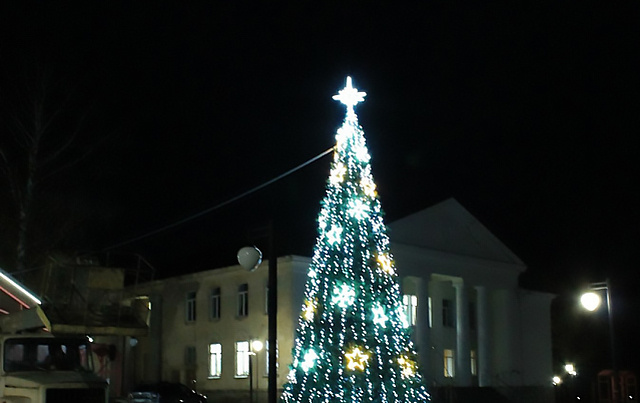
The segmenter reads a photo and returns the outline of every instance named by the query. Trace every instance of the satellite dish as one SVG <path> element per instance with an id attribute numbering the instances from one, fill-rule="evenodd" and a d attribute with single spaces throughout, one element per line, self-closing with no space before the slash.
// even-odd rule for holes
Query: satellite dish
<path id="1" fill-rule="evenodd" d="M 244 268 L 249 271 L 253 271 L 258 268 L 262 261 L 262 253 L 257 247 L 253 246 L 248 246 L 240 249 L 237 254 L 238 263 Z"/>

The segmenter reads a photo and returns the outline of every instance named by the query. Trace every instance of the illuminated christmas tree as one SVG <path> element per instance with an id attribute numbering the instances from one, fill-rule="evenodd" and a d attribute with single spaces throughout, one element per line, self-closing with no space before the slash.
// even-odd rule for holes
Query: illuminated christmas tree
<path id="1" fill-rule="evenodd" d="M 346 87 L 333 98 L 346 105 L 346 116 L 342 126 L 337 132 L 335 153 L 318 221 L 318 235 L 305 289 L 304 300 L 293 351 L 293 362 L 282 397 L 283 402 L 422 402 L 430 400 L 417 366 L 417 357 L 410 337 L 396 273 L 383 220 L 383 214 L 372 175 L 369 155 L 362 129 L 359 125 L 353 106 L 364 100 L 365 92 L 357 92 L 348 76 Z"/>

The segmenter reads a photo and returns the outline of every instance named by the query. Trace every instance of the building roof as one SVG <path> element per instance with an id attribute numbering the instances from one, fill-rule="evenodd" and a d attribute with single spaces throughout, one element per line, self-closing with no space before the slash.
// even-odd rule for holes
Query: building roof
<path id="1" fill-rule="evenodd" d="M 452 254 L 511 264 L 525 267 L 523 261 L 518 257 L 458 202 L 452 197 L 435 205 L 395 221 L 389 225 L 389 236 L 393 244 L 402 244 Z"/>

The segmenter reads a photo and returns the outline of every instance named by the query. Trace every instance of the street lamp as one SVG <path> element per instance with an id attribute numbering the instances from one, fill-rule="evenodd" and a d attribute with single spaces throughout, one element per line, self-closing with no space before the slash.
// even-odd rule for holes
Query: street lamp
<path id="1" fill-rule="evenodd" d="M 575 365 L 572 363 L 567 363 L 564 365 L 564 369 L 567 375 L 567 381 L 565 385 L 565 395 L 568 399 L 568 401 L 580 400 L 580 397 L 576 395 L 575 383 L 574 378 L 576 377 L 577 373 Z"/>
<path id="2" fill-rule="evenodd" d="M 589 286 L 589 291 L 583 294 L 580 299 L 582 306 L 589 311 L 595 311 L 601 305 L 602 299 L 598 292 L 601 291 L 606 291 L 606 298 L 608 314 L 609 327 L 610 349 L 612 369 L 612 401 L 618 401 L 618 394 L 616 390 L 618 386 L 618 374 L 616 362 L 614 329 L 613 318 L 613 312 L 610 282 L 607 278 L 605 282 L 593 283 Z"/>
<path id="3" fill-rule="evenodd" d="M 560 385 L 562 384 L 562 380 L 561 376 L 555 375 L 554 375 L 552 379 L 552 383 L 554 387 L 554 394 L 555 400 L 556 402 L 560 401 Z"/>
<path id="4" fill-rule="evenodd" d="M 268 324 L 268 344 L 267 348 L 268 356 L 268 403 L 277 403 L 277 259 L 275 251 L 274 242 L 273 226 L 269 224 L 269 253 L 268 276 L 268 297 L 267 302 Z M 239 264 L 244 268 L 250 271 L 254 270 L 259 266 L 262 261 L 262 253 L 256 246 L 241 248 L 237 256 Z"/>
<path id="5" fill-rule="evenodd" d="M 566 363 L 568 364 L 565 364 L 564 368 L 568 375 L 572 376 L 576 376 L 577 374 L 574 364 L 570 363 Z"/>
<path id="6" fill-rule="evenodd" d="M 593 292 L 585 292 L 581 297 L 581 303 L 584 308 L 591 312 L 595 311 L 599 307 L 601 303 L 601 298 L 597 293 Z"/>

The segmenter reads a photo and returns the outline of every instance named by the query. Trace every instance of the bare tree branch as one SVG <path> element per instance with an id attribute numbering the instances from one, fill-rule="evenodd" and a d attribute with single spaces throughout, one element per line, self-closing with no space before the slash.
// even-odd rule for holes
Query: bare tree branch
<path id="1" fill-rule="evenodd" d="M 66 242 L 63 238 L 74 235 L 74 231 L 79 231 L 78 224 L 81 220 L 72 217 L 79 209 L 69 209 L 68 196 L 55 187 L 44 188 L 41 183 L 50 180 L 86 160 L 105 138 L 101 138 L 99 142 L 89 141 L 90 146 L 81 144 L 88 132 L 89 109 L 86 102 L 81 102 L 77 92 L 71 89 L 76 87 L 63 80 L 52 80 L 56 76 L 43 64 L 35 63 L 35 68 L 22 69 L 23 82 L 12 77 L 5 81 L 10 91 L 0 91 L 0 124 L 8 136 L 0 137 L 0 178 L 5 180 L 15 209 L 10 228 L 16 228 L 15 241 L 15 271 L 22 271 L 38 261 L 41 255 Z M 90 212 L 88 207 L 84 213 Z"/>

